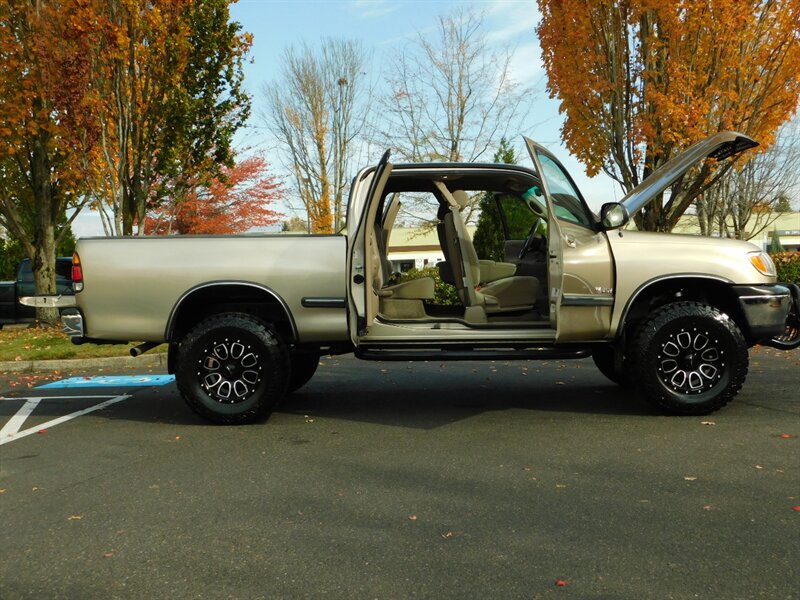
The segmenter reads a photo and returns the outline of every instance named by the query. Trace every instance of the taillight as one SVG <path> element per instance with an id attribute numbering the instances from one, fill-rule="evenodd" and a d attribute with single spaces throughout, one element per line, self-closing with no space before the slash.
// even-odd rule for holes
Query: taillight
<path id="1" fill-rule="evenodd" d="M 77 252 L 73 254 L 72 261 L 72 286 L 74 292 L 78 292 L 82 291 L 84 286 L 82 269 L 79 254 L 78 256 Z"/>

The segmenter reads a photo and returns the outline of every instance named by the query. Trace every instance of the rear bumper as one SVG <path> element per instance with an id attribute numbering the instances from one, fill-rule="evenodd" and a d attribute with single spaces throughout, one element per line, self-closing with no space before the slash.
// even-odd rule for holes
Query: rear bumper
<path id="1" fill-rule="evenodd" d="M 796 301 L 790 288 L 784 285 L 759 285 L 755 286 L 734 286 L 734 292 L 738 298 L 740 308 L 746 320 L 748 328 L 748 336 L 750 343 L 763 343 L 783 334 L 787 326 L 787 321 L 792 310 L 794 310 Z"/>
<path id="2" fill-rule="evenodd" d="M 77 305 L 77 301 L 74 295 L 59 295 L 55 296 L 28 296 L 19 298 L 19 303 L 26 306 L 44 308 L 57 308 L 62 309 L 74 307 Z"/>
<path id="3" fill-rule="evenodd" d="M 70 308 L 62 311 L 61 318 L 64 332 L 74 340 L 77 338 L 84 338 L 84 323 L 83 316 L 79 310 L 74 308 Z"/>

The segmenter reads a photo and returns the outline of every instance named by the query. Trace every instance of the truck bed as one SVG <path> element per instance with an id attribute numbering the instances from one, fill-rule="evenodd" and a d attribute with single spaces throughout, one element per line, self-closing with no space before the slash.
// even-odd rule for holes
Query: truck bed
<path id="1" fill-rule="evenodd" d="M 84 289 L 76 295 L 78 308 L 86 315 L 85 336 L 93 339 L 165 342 L 170 318 L 185 298 L 201 288 L 234 284 L 254 286 L 272 293 L 286 306 L 296 321 L 298 338 L 304 342 L 347 338 L 346 309 L 343 302 L 340 308 L 303 306 L 303 298 L 336 298 L 344 301 L 346 294 L 346 239 L 342 236 L 275 235 L 92 238 L 79 240 L 76 250 L 83 265 Z"/>

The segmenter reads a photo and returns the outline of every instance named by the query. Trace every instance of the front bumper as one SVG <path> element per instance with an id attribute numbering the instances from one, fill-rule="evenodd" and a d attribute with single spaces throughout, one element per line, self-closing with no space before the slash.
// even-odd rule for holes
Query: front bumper
<path id="1" fill-rule="evenodd" d="M 746 320 L 748 329 L 747 333 L 750 343 L 759 343 L 786 350 L 790 350 L 800 346 L 800 335 L 795 322 L 800 311 L 800 287 L 790 284 L 776 285 L 734 286 L 734 291 L 738 298 L 740 308 Z"/>
<path id="2" fill-rule="evenodd" d="M 789 290 L 791 297 L 791 303 L 784 327 L 783 331 L 779 334 L 771 338 L 763 344 L 782 350 L 792 350 L 800 347 L 800 286 L 793 284 L 784 284 Z"/>

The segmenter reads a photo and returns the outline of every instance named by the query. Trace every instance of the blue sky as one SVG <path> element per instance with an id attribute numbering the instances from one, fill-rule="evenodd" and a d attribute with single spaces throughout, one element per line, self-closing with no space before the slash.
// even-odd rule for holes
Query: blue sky
<path id="1" fill-rule="evenodd" d="M 240 0 L 230 8 L 232 18 L 254 37 L 250 63 L 245 67 L 245 86 L 254 101 L 249 125 L 237 135 L 237 146 L 266 149 L 269 161 L 277 168 L 280 161 L 269 156 L 274 143 L 263 126 L 263 85 L 279 76 L 282 51 L 289 45 L 312 44 L 326 37 L 360 40 L 371 56 L 370 75 L 378 85 L 383 77 L 383 66 L 392 54 L 399 52 L 421 32 L 434 31 L 437 17 L 462 7 L 469 7 L 484 13 L 484 31 L 487 41 L 499 49 L 507 45 L 515 51 L 511 75 L 523 86 L 531 88 L 529 113 L 520 132 L 514 132 L 518 149 L 522 150 L 520 135 L 527 135 L 549 148 L 562 160 L 593 207 L 622 196 L 617 185 L 604 175 L 589 181 L 581 164 L 570 158 L 560 142 L 559 129 L 562 121 L 558 113 L 558 101 L 548 98 L 538 42 L 534 30 L 539 18 L 535 0 L 489 0 L 470 2 L 435 0 Z M 76 236 L 103 234 L 95 214 L 80 215 L 74 227 Z M 378 161 L 380 151 L 368 161 Z"/>

